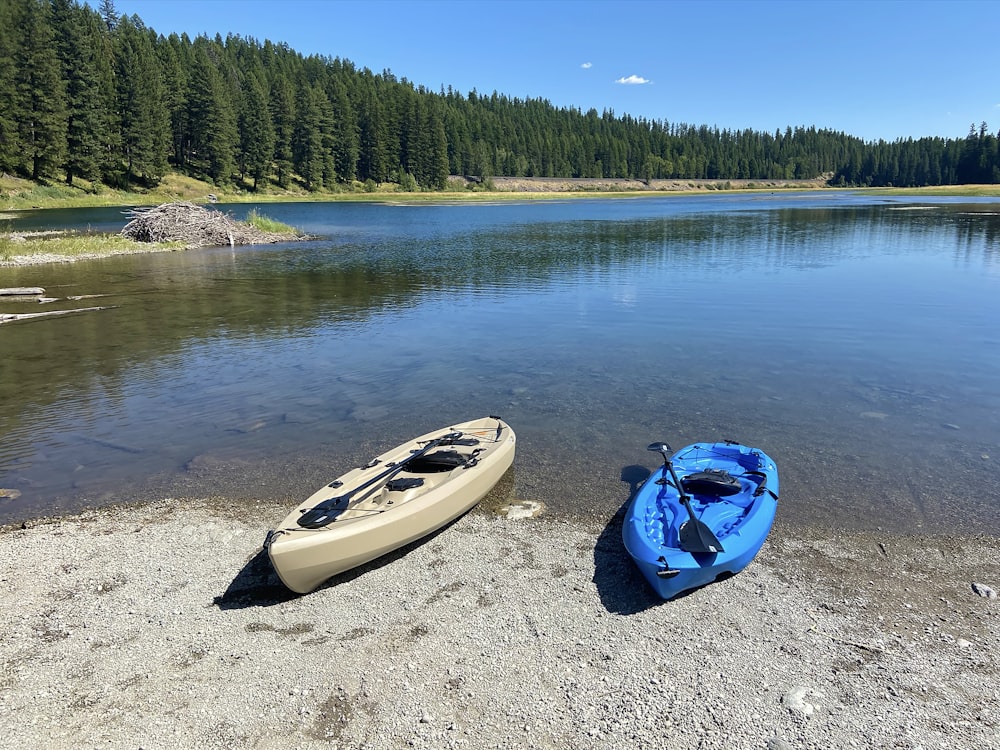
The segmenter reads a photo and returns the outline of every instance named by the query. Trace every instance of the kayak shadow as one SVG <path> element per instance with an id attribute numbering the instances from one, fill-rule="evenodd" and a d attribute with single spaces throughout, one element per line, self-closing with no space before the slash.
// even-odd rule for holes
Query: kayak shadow
<path id="1" fill-rule="evenodd" d="M 593 580 L 602 604 L 611 613 L 627 615 L 641 612 L 663 603 L 662 599 L 653 592 L 632 560 L 625 548 L 622 537 L 622 528 L 627 509 L 636 492 L 651 472 L 648 468 L 637 465 L 623 467 L 620 479 L 630 486 L 628 498 L 612 517 L 599 535 L 594 548 L 595 571 Z"/>
<path id="2" fill-rule="evenodd" d="M 213 604 L 222 610 L 241 609 L 253 607 L 269 607 L 296 599 L 305 595 L 296 593 L 284 586 L 273 567 L 265 550 L 261 549 L 252 556 L 227 587 L 224 593 L 213 598 Z M 455 519 L 444 526 L 405 546 L 381 556 L 377 559 L 340 574 L 323 583 L 312 594 L 347 583 L 366 573 L 397 561 L 410 551 L 432 540 L 459 519 Z"/>
<path id="3" fill-rule="evenodd" d="M 282 584 L 275 571 L 265 550 L 261 549 L 252 556 L 228 586 L 223 594 L 214 598 L 213 603 L 222 610 L 238 609 L 256 606 L 271 606 L 292 600 L 298 596 Z"/>

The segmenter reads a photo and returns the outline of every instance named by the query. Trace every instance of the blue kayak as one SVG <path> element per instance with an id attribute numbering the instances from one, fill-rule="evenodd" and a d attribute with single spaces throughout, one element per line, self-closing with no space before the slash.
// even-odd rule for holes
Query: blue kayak
<path id="1" fill-rule="evenodd" d="M 713 443 L 696 443 L 668 455 L 672 449 L 665 443 L 653 443 L 648 450 L 660 452 L 664 460 L 663 466 L 652 473 L 636 493 L 628 508 L 623 525 L 623 538 L 626 549 L 654 590 L 665 600 L 741 571 L 753 560 L 770 532 L 777 508 L 779 486 L 776 463 L 761 450 L 728 441 Z"/>

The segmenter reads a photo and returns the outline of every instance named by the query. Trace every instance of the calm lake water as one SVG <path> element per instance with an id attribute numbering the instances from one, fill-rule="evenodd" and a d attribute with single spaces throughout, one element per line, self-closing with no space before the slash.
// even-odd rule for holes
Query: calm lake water
<path id="1" fill-rule="evenodd" d="M 219 496 L 234 506 L 260 498 L 295 502 L 335 476 L 404 440 L 432 429 L 486 414 L 502 415 L 519 434 L 518 456 L 507 482 L 508 496 L 545 503 L 550 514 L 612 516 L 658 460 L 645 446 L 659 439 L 674 445 L 729 438 L 765 449 L 778 463 L 782 489 L 779 517 L 784 523 L 901 532 L 1000 532 L 1000 201 L 881 198 L 839 192 L 522 202 L 491 205 L 267 204 L 257 210 L 321 238 L 304 243 L 142 255 L 44 267 L 0 268 L 0 286 L 43 286 L 54 303 L 0 301 L 0 313 L 109 305 L 112 309 L 0 325 L 0 488 L 19 490 L 17 499 L 0 499 L 0 522 L 139 499 Z M 11 222 L 15 228 L 80 227 L 116 232 L 126 221 L 121 209 L 27 212 Z M 218 206 L 241 219 L 254 205 Z"/>

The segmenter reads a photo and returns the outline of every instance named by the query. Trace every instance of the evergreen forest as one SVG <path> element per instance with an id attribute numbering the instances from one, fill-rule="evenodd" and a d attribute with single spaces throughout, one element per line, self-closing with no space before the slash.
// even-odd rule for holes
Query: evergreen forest
<path id="1" fill-rule="evenodd" d="M 235 36 L 164 36 L 145 26 L 138 16 L 117 15 L 113 0 L 101 0 L 97 10 L 73 0 L 0 0 L 0 172 L 46 182 L 123 188 L 156 186 L 169 171 L 254 191 L 269 187 L 332 191 L 397 182 L 403 190 L 442 190 L 450 175 L 583 178 L 762 180 L 810 179 L 829 174 L 832 186 L 919 186 L 1000 183 L 999 136 L 973 124 L 965 137 L 867 142 L 841 132 L 800 125 L 771 133 L 649 120 L 612 112 L 555 107 L 545 100 L 428 89 L 385 71 L 376 74 L 337 57 L 305 56 L 280 43 Z"/>

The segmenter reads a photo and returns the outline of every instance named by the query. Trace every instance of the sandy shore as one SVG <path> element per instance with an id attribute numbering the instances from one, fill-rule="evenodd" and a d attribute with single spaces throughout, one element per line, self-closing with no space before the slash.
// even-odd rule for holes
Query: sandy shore
<path id="1" fill-rule="evenodd" d="M 844 537 L 777 526 L 761 554 L 742 574 L 666 604 L 652 596 L 620 545 L 620 515 L 600 522 L 501 517 L 479 508 L 422 543 L 344 576 L 307 597 L 292 597 L 282 588 L 259 549 L 267 529 L 287 508 L 263 505 L 235 509 L 212 501 L 162 501 L 143 506 L 101 510 L 0 532 L 0 575 L 6 594 L 0 607 L 0 746 L 7 748 L 657 748 L 1000 748 L 1000 604 L 984 586 L 1000 591 L 1000 553 L 995 539 Z"/>

